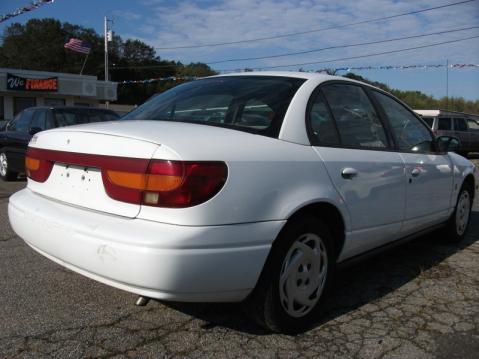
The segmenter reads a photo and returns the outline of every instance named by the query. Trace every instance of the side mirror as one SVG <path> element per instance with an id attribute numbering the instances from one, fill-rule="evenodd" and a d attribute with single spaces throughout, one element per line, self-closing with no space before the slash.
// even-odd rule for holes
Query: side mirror
<path id="1" fill-rule="evenodd" d="M 438 150 L 441 152 L 452 152 L 456 151 L 460 148 L 461 144 L 459 139 L 455 137 L 449 136 L 438 136 L 436 140 Z"/>
<path id="2" fill-rule="evenodd" d="M 37 133 L 42 131 L 42 129 L 37 127 L 31 127 L 29 131 L 29 134 L 33 136 L 33 135 L 37 134 Z"/>

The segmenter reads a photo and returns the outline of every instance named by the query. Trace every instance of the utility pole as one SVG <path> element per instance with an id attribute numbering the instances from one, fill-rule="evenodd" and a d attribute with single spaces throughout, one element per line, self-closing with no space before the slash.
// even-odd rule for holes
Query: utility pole
<path id="1" fill-rule="evenodd" d="M 105 15 L 104 20 L 104 57 L 105 75 L 105 79 L 104 77 L 105 82 L 109 82 L 109 72 L 108 53 L 108 42 L 113 40 L 112 39 L 112 34 L 110 30 L 109 29 L 108 23 L 110 20 Z M 106 101 L 105 106 L 107 109 L 109 106 L 109 101 Z"/>
<path id="2" fill-rule="evenodd" d="M 449 78 L 448 74 L 449 66 L 449 62 L 447 58 L 446 63 L 446 110 L 450 109 L 449 108 L 449 98 L 448 94 Z"/>

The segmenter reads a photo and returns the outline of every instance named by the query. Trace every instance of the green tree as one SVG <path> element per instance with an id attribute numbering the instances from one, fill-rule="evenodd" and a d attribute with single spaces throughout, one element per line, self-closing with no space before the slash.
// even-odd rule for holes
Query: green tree
<path id="1" fill-rule="evenodd" d="M 63 48 L 70 38 L 76 38 L 90 42 L 92 46 L 83 74 L 95 75 L 100 79 L 104 79 L 104 38 L 93 29 L 51 19 L 31 19 L 25 25 L 14 23 L 5 29 L 3 35 L 3 41 L 0 46 L 0 67 L 72 73 L 79 73 L 86 56 Z M 175 76 L 179 77 L 184 76 L 202 77 L 216 74 L 210 67 L 202 63 L 194 63 L 187 65 L 178 62 L 161 59 L 156 53 L 154 48 L 138 40 L 129 39 L 125 40 L 115 35 L 109 45 L 110 80 L 120 82 L 130 80 L 141 80 L 155 78 Z M 140 104 L 157 92 L 163 91 L 173 86 L 178 82 L 172 81 L 141 84 L 119 85 L 118 90 L 118 103 Z"/>

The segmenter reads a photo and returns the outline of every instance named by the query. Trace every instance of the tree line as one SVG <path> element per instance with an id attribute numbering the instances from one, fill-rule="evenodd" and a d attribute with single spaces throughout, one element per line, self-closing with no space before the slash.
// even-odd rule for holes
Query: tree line
<path id="1" fill-rule="evenodd" d="M 31 19 L 25 24 L 13 23 L 4 30 L 3 40 L 0 44 L 0 67 L 71 73 L 80 73 L 85 56 L 63 48 L 63 46 L 71 38 L 76 38 L 88 41 L 92 46 L 83 74 L 96 75 L 99 79 L 104 79 L 104 38 L 93 29 L 52 19 Z M 162 59 L 156 52 L 154 48 L 141 41 L 134 39 L 123 39 L 116 34 L 109 44 L 110 80 L 118 82 L 132 80 L 141 80 L 160 77 L 181 76 L 203 77 L 217 74 L 207 64 L 201 63 L 184 64 L 178 61 Z M 353 73 L 347 73 L 346 77 L 370 83 L 392 93 L 413 108 L 420 109 L 433 109 L 438 108 L 471 113 L 479 113 L 479 100 L 469 101 L 461 97 L 445 97 L 438 99 L 418 91 L 406 91 L 390 88 L 386 84 L 369 80 Z M 160 81 L 156 82 L 122 85 L 118 87 L 118 103 L 125 104 L 140 104 L 153 95 L 177 85 L 180 81 Z"/>
<path id="2" fill-rule="evenodd" d="M 0 67 L 71 73 L 80 73 L 85 55 L 63 48 L 71 37 L 87 41 L 91 44 L 91 50 L 88 57 L 83 74 L 96 76 L 100 79 L 104 79 L 104 37 L 100 35 L 93 29 L 48 18 L 49 19 L 31 19 L 25 24 L 13 23 L 4 30 L 0 50 Z M 200 63 L 182 64 L 181 62 L 163 59 L 157 54 L 154 48 L 141 41 L 134 39 L 123 39 L 115 34 L 109 46 L 110 80 L 118 82 L 132 80 L 141 80 L 158 77 L 183 76 L 195 76 L 199 77 L 217 74 L 208 65 Z M 147 84 L 129 84 L 118 87 L 118 103 L 129 104 L 140 104 L 156 93 L 164 91 L 176 85 L 178 81 L 164 81 Z"/>

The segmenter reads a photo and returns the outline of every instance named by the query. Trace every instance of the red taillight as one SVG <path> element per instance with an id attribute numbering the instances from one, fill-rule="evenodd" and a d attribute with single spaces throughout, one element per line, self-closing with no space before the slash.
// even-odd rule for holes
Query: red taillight
<path id="1" fill-rule="evenodd" d="M 206 161 L 192 162 L 142 159 L 66 152 L 33 148 L 28 147 L 25 164 L 27 175 L 30 179 L 39 182 L 45 182 L 48 178 L 55 162 L 66 164 L 87 167 L 93 167 L 101 169 L 103 182 L 107 195 L 116 200 L 130 203 L 173 208 L 182 208 L 197 205 L 211 199 L 223 187 L 227 177 L 227 165 L 223 162 Z"/>
<path id="2" fill-rule="evenodd" d="M 54 162 L 44 159 L 40 156 L 37 156 L 36 150 L 28 148 L 25 159 L 25 170 L 27 177 L 37 182 L 41 182 L 42 183 L 46 181 L 50 175 L 53 167 Z"/>
<path id="3" fill-rule="evenodd" d="M 107 193 L 111 197 L 121 201 L 161 207 L 180 208 L 193 206 L 205 202 L 214 196 L 224 185 L 227 175 L 227 168 L 224 162 L 190 162 L 159 160 L 151 160 L 146 174 L 119 171 L 103 170 L 103 179 Z"/>

